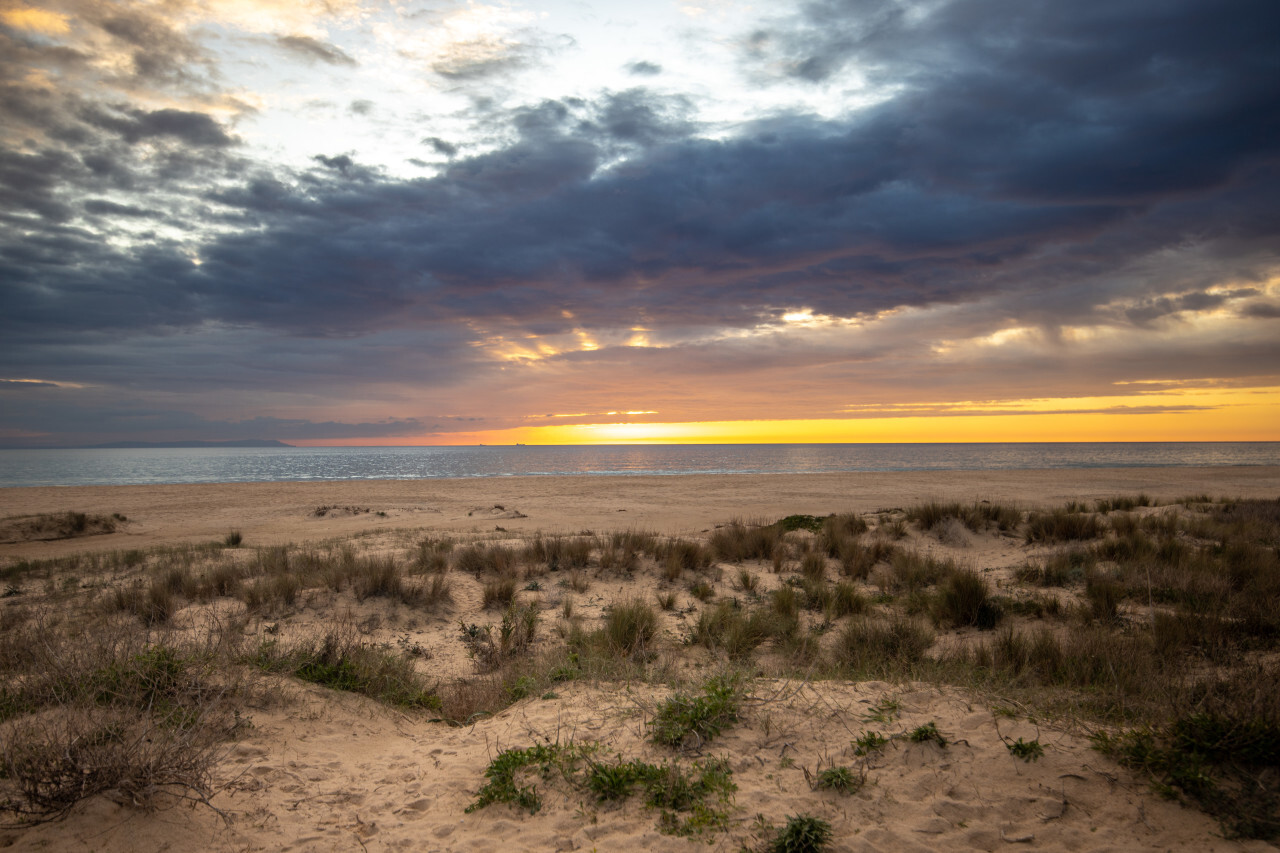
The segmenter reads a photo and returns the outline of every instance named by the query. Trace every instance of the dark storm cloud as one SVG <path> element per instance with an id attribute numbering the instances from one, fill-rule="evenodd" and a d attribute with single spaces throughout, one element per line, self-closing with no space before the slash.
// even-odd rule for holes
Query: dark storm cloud
<path id="1" fill-rule="evenodd" d="M 168 137 L 194 147 L 223 147 L 233 145 L 235 141 L 216 120 L 204 113 L 170 109 L 150 111 L 125 107 L 112 108 L 86 107 L 79 116 L 91 126 L 117 134 L 128 143 L 132 144 L 160 137 Z"/>
<path id="2" fill-rule="evenodd" d="M 236 160 L 234 134 L 203 112 L 96 103 L 17 84 L 0 92 L 0 114 L 32 137 L 0 151 L 0 279 L 0 351 L 6 364 L 56 363 L 68 335 L 88 346 L 75 365 L 84 372 L 130 339 L 222 325 L 334 346 L 362 335 L 416 329 L 434 345 L 441 330 L 471 324 L 513 337 L 638 324 L 663 330 L 752 326 L 788 307 L 850 317 L 902 307 L 990 302 L 997 317 L 1054 328 L 1082 319 L 1143 326 L 1172 315 L 1224 308 L 1263 324 L 1276 318 L 1275 305 L 1249 291 L 1274 267 L 1280 227 L 1280 8 L 1270 2 L 957 0 L 917 18 L 890 2 L 817 2 L 745 39 L 754 74 L 794 85 L 835 86 L 851 72 L 901 87 L 875 105 L 832 120 L 785 113 L 737 126 L 717 139 L 700 135 L 689 100 L 640 88 L 488 112 L 501 145 L 464 158 L 455 144 L 429 135 L 422 142 L 450 159 L 434 177 L 408 181 L 361 165 L 359 153 L 317 153 L 310 169 L 294 171 Z M 457 81 L 484 81 L 537 60 L 538 40 L 531 49 L 479 44 L 439 60 L 438 72 Z M 173 230 L 215 224 L 222 230 L 203 235 L 197 266 L 184 247 L 161 238 L 113 242 L 81 213 L 126 223 L 155 211 Z M 1239 375 L 1276 354 L 1225 350 L 1221 357 L 1171 352 L 1124 370 L 1212 364 L 1218 376 Z M 727 366 L 858 364 L 858 353 L 764 351 L 744 346 L 725 356 Z M 180 57 L 187 48 L 163 30 L 124 20 L 112 36 L 161 56 Z M 1055 363 L 1011 365 L 1012 384 L 1035 393 Z M 688 370 L 687 349 L 662 355 L 623 351 L 616 357 Z M 896 384 L 941 388 L 955 376 L 896 374 Z M 440 377 L 480 368 L 433 349 Z M 401 343 L 395 376 L 411 376 L 413 343 Z M 1189 245 L 1214 262 L 1199 270 L 1178 260 Z M 154 383 L 177 382 L 177 369 L 154 366 Z M 247 381 L 255 368 L 237 364 L 233 379 Z"/>
<path id="3" fill-rule="evenodd" d="M 357 61 L 339 48 L 328 43 L 307 36 L 297 35 L 277 37 L 276 44 L 297 57 L 313 62 L 317 61 L 327 64 L 336 66 L 357 67 Z"/>
<path id="4" fill-rule="evenodd" d="M 0 446 L 39 446 L 96 443 L 119 440 L 167 441 L 190 440 L 237 440 L 271 438 L 279 440 L 334 440 L 377 437 L 410 437 L 435 432 L 474 428 L 483 418 L 465 424 L 459 418 L 392 418 L 370 422 L 319 421 L 262 417 L 239 420 L 210 419 L 185 411 L 148 405 L 145 400 L 126 397 L 109 400 L 38 397 L 28 394 L 21 411 L 6 419 L 6 427 L 42 433 L 52 422 L 58 425 L 57 435 L 36 439 L 0 439 Z M 6 383 L 0 380 L 0 393 Z"/>

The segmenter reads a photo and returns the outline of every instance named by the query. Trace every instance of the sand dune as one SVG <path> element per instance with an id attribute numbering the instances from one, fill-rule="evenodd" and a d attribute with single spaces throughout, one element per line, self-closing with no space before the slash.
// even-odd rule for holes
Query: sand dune
<path id="1" fill-rule="evenodd" d="M 165 850 L 444 850 L 761 850 L 790 815 L 807 814 L 830 822 L 836 851 L 939 850 L 1272 850 L 1265 842 L 1226 840 L 1214 818 L 1156 795 L 1145 779 L 1091 749 L 1082 726 L 1065 719 L 1033 721 L 1013 696 L 977 695 L 933 684 L 756 677 L 748 682 L 740 719 L 700 749 L 676 751 L 652 742 L 649 726 L 673 679 L 692 685 L 723 669 L 724 659 L 683 644 L 701 604 L 680 588 L 681 606 L 660 614 L 659 635 L 666 677 L 655 682 L 567 681 L 461 726 L 434 722 L 430 711 L 407 711 L 278 675 L 254 674 L 242 726 L 222 750 L 209 803 L 158 798 L 153 811 L 104 795 L 83 800 L 61 821 L 0 831 L 0 845 L 17 850 L 116 851 Z M 351 539 L 363 553 L 397 553 L 417 537 L 444 534 L 512 545 L 536 531 L 649 529 L 696 536 L 729 519 L 887 510 L 927 498 L 977 500 L 994 497 L 1026 506 L 1144 491 L 1170 499 L 1188 494 L 1276 497 L 1280 490 L 1278 469 L 1157 469 L 1120 471 L 989 472 L 798 477 L 556 478 L 492 481 L 0 490 L 0 516 L 68 510 L 124 515 L 129 521 L 109 536 L 4 545 L 0 557 L 8 561 L 85 551 L 208 541 L 234 528 L 244 533 L 243 560 L 260 544 Z M 543 801 L 537 814 L 503 803 L 467 812 L 485 781 L 485 768 L 505 749 L 576 744 L 603 761 L 638 759 L 656 765 L 724 760 L 736 786 L 722 827 L 688 838 L 661 832 L 661 813 L 635 797 L 603 803 L 574 776 L 529 777 Z M 458 636 L 458 624 L 497 618 L 481 608 L 482 583 L 454 571 L 454 605 L 437 613 L 318 589 L 289 610 L 247 618 L 249 639 L 313 633 L 339 622 L 359 626 L 368 639 L 420 650 L 420 669 L 442 679 L 479 677 Z M 627 575 L 587 569 L 580 595 L 566 587 L 566 573 L 539 575 L 519 596 L 543 613 L 542 643 L 557 643 L 550 627 L 570 596 L 582 625 L 599 625 L 611 603 L 652 596 L 662 585 L 655 571 Z M 1034 550 L 1018 537 L 964 532 L 950 536 L 911 532 L 907 541 L 923 552 L 958 555 L 1000 587 Z M 844 766 L 866 781 L 854 794 L 813 788 L 822 769 Z M 780 588 L 786 575 L 751 564 L 761 594 Z M 891 739 L 884 748 L 859 756 L 855 741 L 873 730 Z M 897 737 L 933 722 L 947 746 Z M 177 629 L 195 624 L 208 611 L 191 603 L 172 618 Z M 1007 746 L 1020 740 L 1043 746 L 1038 761 L 1020 760 Z M 713 586 L 718 597 L 730 597 L 737 567 L 724 566 Z M 369 508 L 369 512 L 313 512 L 317 506 Z M 971 630 L 942 641 L 965 643 L 977 635 Z M 131 582 L 85 577 L 84 584 Z"/>

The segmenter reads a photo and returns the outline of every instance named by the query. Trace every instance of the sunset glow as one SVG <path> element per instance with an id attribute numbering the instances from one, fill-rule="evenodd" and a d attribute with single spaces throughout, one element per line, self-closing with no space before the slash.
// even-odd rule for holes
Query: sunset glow
<path id="1" fill-rule="evenodd" d="M 1280 440 L 1280 53 L 1280 7 L 1265 0 L 1024 3 L 1017 0 L 722 2 L 255 0 L 161 3 L 132 0 L 26 0 L 0 4 L 0 217 L 0 447 L 44 447 L 131 441 L 274 439 L 300 445 Z"/>

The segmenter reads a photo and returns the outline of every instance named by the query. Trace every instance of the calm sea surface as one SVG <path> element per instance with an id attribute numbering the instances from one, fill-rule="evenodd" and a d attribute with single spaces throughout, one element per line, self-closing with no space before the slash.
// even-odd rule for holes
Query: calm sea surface
<path id="1" fill-rule="evenodd" d="M 600 446 L 276 448 L 0 450 L 0 486 L 93 485 L 479 477 L 534 475 L 673 475 L 703 473 L 814 473 L 818 472 L 1057 468 L 1280 465 L 1280 442 L 1256 443 L 1070 443 Z"/>

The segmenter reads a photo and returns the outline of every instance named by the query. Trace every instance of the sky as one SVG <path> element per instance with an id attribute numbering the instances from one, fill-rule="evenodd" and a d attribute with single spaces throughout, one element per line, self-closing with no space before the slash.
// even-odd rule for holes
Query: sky
<path id="1" fill-rule="evenodd" d="M 391 3 L 368 0 L 0 0 L 0 447 L 70 446 L 120 441 L 275 439 L 295 444 L 1280 440 L 1280 5 L 1273 0 L 699 0 Z"/>

